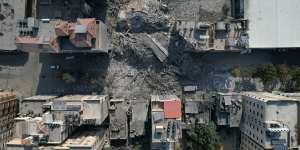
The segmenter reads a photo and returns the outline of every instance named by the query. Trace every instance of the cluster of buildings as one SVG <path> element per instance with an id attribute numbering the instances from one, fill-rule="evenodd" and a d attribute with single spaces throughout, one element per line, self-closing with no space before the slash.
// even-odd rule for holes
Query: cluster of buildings
<path id="1" fill-rule="evenodd" d="M 225 50 L 232 51 L 238 51 L 246 49 L 253 49 L 296 48 L 300 47 L 299 35 L 300 35 L 299 20 L 290 18 L 299 18 L 298 11 L 300 4 L 299 0 L 292 0 L 288 2 L 281 0 L 268 0 L 264 1 L 254 0 L 233 0 L 231 3 L 231 14 L 229 18 L 214 22 L 205 22 L 197 19 L 189 20 L 176 20 L 174 24 L 174 29 L 198 52 L 202 52 L 214 50 L 219 51 Z M 4 16 L 3 26 L 0 30 L 4 36 L 0 36 L 1 40 L 1 50 L 15 50 L 53 53 L 76 52 L 107 52 L 109 45 L 106 26 L 99 20 L 92 18 L 83 18 L 74 20 L 74 16 L 83 16 L 74 12 L 76 8 L 89 12 L 90 4 L 95 2 L 91 0 L 88 4 L 82 1 L 75 3 L 71 3 L 67 2 L 42 0 L 42 1 L 17 0 L 15 1 L 3 1 L 3 6 L 10 6 L 12 13 L 2 13 L 9 15 Z M 132 6 L 135 11 L 141 11 L 145 2 L 141 2 Z M 26 9 L 35 6 L 39 9 L 30 12 Z M 66 10 L 70 16 L 63 14 L 63 9 L 69 7 L 70 10 Z M 37 19 L 29 18 L 35 14 Z M 164 8 L 169 6 L 161 4 Z M 151 3 L 159 3 L 154 1 Z M 53 8 L 53 12 L 49 12 Z M 123 16 L 124 12 L 120 15 Z"/>
<path id="2" fill-rule="evenodd" d="M 1 149 L 14 150 L 30 149 L 51 150 L 59 150 L 64 149 L 75 150 L 79 149 L 94 150 L 99 150 L 111 146 L 125 146 L 129 144 L 144 140 L 150 140 L 150 147 L 154 150 L 171 150 L 182 148 L 184 135 L 183 133 L 190 129 L 191 124 L 206 124 L 213 120 L 218 128 L 234 129 L 239 131 L 239 141 L 234 149 L 249 150 L 257 149 L 262 150 L 274 149 L 276 150 L 299 149 L 299 125 L 300 95 L 296 93 L 270 93 L 266 92 L 216 93 L 209 102 L 207 95 L 203 92 L 187 90 L 181 99 L 175 95 L 151 95 L 150 101 L 136 100 L 131 100 L 120 98 L 110 98 L 106 95 L 77 95 L 55 96 L 38 95 L 18 101 L 14 92 L 0 92 L 1 126 Z M 20 111 L 17 110 L 20 104 Z M 151 138 L 147 139 L 148 134 Z"/>
<path id="3" fill-rule="evenodd" d="M 17 30 L 18 34 L 16 38 L 16 45 L 19 50 L 27 52 L 36 52 L 57 53 L 80 52 L 107 52 L 108 48 L 107 30 L 106 26 L 102 22 L 97 20 L 94 18 L 78 18 L 76 22 L 70 22 L 62 20 L 52 19 L 44 19 L 38 20 L 34 18 L 27 18 L 18 20 L 17 25 Z"/>
<path id="4" fill-rule="evenodd" d="M 75 150 L 102 150 L 110 145 L 114 146 L 127 145 L 130 143 L 138 143 L 137 141 L 146 139 L 148 133 L 151 133 L 151 145 L 152 149 L 173 149 L 180 143 L 182 136 L 182 102 L 176 95 L 156 96 L 151 96 L 151 102 L 143 100 L 131 100 L 120 98 L 110 98 L 106 95 L 71 95 L 61 96 L 41 95 L 25 98 L 19 101 L 16 97 L 16 94 L 11 92 L 1 92 L 1 121 L 5 123 L 1 125 L 1 150 L 24 150 L 28 149 L 51 150 L 60 150 L 64 149 Z M 147 131 L 149 124 L 152 128 L 151 131 Z"/>
<path id="5" fill-rule="evenodd" d="M 215 111 L 216 115 L 216 123 L 219 127 L 226 126 L 229 128 L 238 128 L 240 131 L 240 138 L 239 147 L 234 149 L 247 150 L 269 150 L 273 149 L 278 150 L 299 149 L 299 139 L 298 141 L 299 131 L 299 100 L 298 94 L 290 93 L 279 93 L 257 92 L 244 92 L 242 93 L 221 93 L 217 94 L 216 99 Z"/>
<path id="6" fill-rule="evenodd" d="M 246 32 L 246 26 L 245 21 L 222 21 L 214 23 L 207 22 L 187 21 L 178 20 L 175 26 L 176 30 L 185 40 L 189 42 L 192 48 L 196 50 L 196 52 L 202 52 L 214 50 L 215 51 L 225 51 L 223 50 L 237 51 L 248 48 L 248 42 Z"/>
<path id="7" fill-rule="evenodd" d="M 33 0 L 22 0 L 10 1 L 4 0 L 0 2 L 1 9 L 0 14 L 4 17 L 0 21 L 1 26 L 0 31 L 0 50 L 5 51 L 15 51 L 17 50 L 27 52 L 58 53 L 72 53 L 76 52 L 87 53 L 107 53 L 110 44 L 109 44 L 106 25 L 101 21 L 95 18 L 79 18 L 83 16 L 75 13 L 75 9 L 81 9 L 86 10 L 85 6 L 90 8 L 90 5 L 87 4 L 82 0 L 78 1 L 78 3 L 69 3 L 68 1 L 48 0 L 41 0 L 37 1 Z M 90 4 L 94 4 L 96 1 L 90 1 Z M 62 15 L 63 11 L 69 14 Z M 74 15 L 78 17 L 76 21 Z M 66 7 L 70 5 L 70 8 Z"/>
<path id="8" fill-rule="evenodd" d="M 269 49 L 300 48 L 300 30 L 299 26 L 300 24 L 299 20 L 293 18 L 299 18 L 299 10 L 300 2 L 296 0 L 292 0 L 288 2 L 284 0 L 267 0 L 263 1 L 257 0 L 233 0 L 231 4 L 232 13 L 231 18 L 228 18 L 221 21 L 213 22 L 206 22 L 194 20 L 180 20 L 176 21 L 175 28 L 178 33 L 187 41 L 188 41 L 197 52 L 228 50 L 229 51 L 238 51 L 248 49 Z"/>
<path id="9" fill-rule="evenodd" d="M 58 147 L 62 147 L 60 149 L 87 149 L 91 150 L 102 149 L 107 141 L 108 135 L 107 127 L 103 124 L 108 116 L 108 96 L 104 95 L 69 95 L 67 96 L 58 97 L 52 96 L 34 96 L 21 101 L 20 115 L 15 118 L 15 128 L 13 138 L 12 140 L 6 143 L 7 150 L 22 149 L 59 149 Z M 25 109 L 21 108 L 25 105 Z"/>

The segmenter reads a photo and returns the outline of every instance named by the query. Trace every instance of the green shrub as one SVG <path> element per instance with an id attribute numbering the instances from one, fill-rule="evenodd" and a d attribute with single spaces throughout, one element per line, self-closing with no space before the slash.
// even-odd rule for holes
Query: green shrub
<path id="1" fill-rule="evenodd" d="M 62 78 L 62 80 L 66 82 L 67 83 L 72 83 L 76 82 L 76 79 L 69 73 L 63 73 Z"/>
<path id="2" fill-rule="evenodd" d="M 220 139 L 220 138 L 217 132 L 216 131 L 216 127 L 213 123 L 209 123 L 209 124 L 206 125 L 206 124 L 203 125 L 193 124 L 190 130 L 187 131 L 187 144 L 189 149 L 192 150 L 219 150 L 221 146 Z"/>
<path id="3" fill-rule="evenodd" d="M 262 64 L 264 65 L 260 65 L 256 67 L 253 71 L 252 77 L 259 78 L 264 82 L 262 83 L 266 83 L 273 80 L 277 78 L 278 75 L 276 67 L 272 64 Z"/>
<path id="4" fill-rule="evenodd" d="M 231 68 L 230 73 L 233 77 L 241 77 L 241 71 L 240 66 L 233 66 L 235 67 Z"/>
<path id="5" fill-rule="evenodd" d="M 288 80 L 288 79 L 290 75 L 290 70 L 289 66 L 288 66 L 285 64 L 280 64 L 282 65 L 278 65 L 276 66 L 278 78 L 282 81 L 284 81 Z"/>

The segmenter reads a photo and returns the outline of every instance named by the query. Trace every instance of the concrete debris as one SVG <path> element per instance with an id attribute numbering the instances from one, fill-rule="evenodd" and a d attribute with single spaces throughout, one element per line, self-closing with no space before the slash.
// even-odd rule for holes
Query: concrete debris
<path id="1" fill-rule="evenodd" d="M 149 42 L 150 47 L 152 48 L 153 52 L 160 61 L 163 62 L 166 60 L 169 54 L 167 49 L 162 46 L 157 40 L 150 35 L 147 34 L 147 36 L 151 42 L 150 44 Z"/>

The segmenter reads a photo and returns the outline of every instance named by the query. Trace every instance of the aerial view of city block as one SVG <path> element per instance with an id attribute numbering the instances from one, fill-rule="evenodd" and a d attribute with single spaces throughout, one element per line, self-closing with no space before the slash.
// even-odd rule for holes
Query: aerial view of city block
<path id="1" fill-rule="evenodd" d="M 300 150 L 300 0 L 0 0 L 0 150 Z"/>

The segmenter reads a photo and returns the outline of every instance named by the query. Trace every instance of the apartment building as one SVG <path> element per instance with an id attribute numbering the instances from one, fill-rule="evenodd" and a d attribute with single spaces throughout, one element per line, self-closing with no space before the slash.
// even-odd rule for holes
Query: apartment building
<path id="1" fill-rule="evenodd" d="M 299 100 L 287 97 L 269 93 L 263 92 L 248 92 L 242 94 L 243 104 L 243 121 L 241 127 L 241 141 L 240 150 L 269 150 L 273 149 L 277 150 L 298 149 L 298 131 L 297 127 L 299 122 Z"/>
<path id="2" fill-rule="evenodd" d="M 12 137 L 13 136 L 14 118 L 16 116 L 17 112 L 17 99 L 15 93 L 11 92 L 0 92 L 0 133 L 0 150 L 3 150 L 5 146 L 5 143 L 9 141 Z"/>

